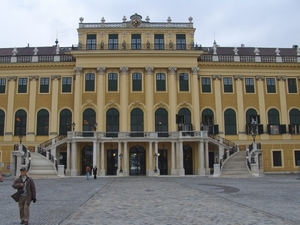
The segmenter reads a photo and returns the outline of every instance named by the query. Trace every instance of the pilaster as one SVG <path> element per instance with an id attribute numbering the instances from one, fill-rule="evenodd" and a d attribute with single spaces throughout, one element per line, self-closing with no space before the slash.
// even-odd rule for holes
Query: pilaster
<path id="1" fill-rule="evenodd" d="M 171 112 L 169 116 L 170 116 L 170 122 L 171 120 L 170 127 L 170 132 L 175 132 L 177 131 L 177 127 L 175 121 L 176 121 L 177 107 L 177 89 L 176 78 L 176 74 L 177 68 L 173 67 L 169 67 L 168 69 L 169 73 L 169 88 L 168 86 L 169 94 L 169 98 L 170 112 Z"/>
<path id="2" fill-rule="evenodd" d="M 105 102 L 105 81 L 104 77 L 106 69 L 105 67 L 97 67 L 97 74 L 98 72 L 96 91 L 97 89 L 97 120 L 98 126 L 100 131 L 106 131 L 104 123 L 105 119 L 105 114 L 103 108 L 104 110 Z"/>
<path id="3" fill-rule="evenodd" d="M 61 76 L 57 75 L 53 75 L 51 76 L 52 84 L 52 90 L 51 107 L 51 111 L 50 130 L 49 128 L 50 133 L 49 134 L 50 138 L 51 138 L 55 137 L 58 133 L 57 125 L 58 117 L 58 101 L 59 85 L 59 81 L 61 78 Z"/>
<path id="4" fill-rule="evenodd" d="M 73 93 L 74 91 L 74 112 L 73 121 L 75 122 L 77 130 L 82 130 L 82 125 L 81 120 L 82 116 L 81 114 L 82 96 L 82 83 L 81 81 L 82 67 L 75 67 L 74 70 L 75 74 L 74 77 L 74 81 L 75 83 Z"/>
<path id="5" fill-rule="evenodd" d="M 192 88 L 191 92 L 192 96 L 193 113 L 193 117 L 194 123 L 193 121 L 194 126 L 194 130 L 199 131 L 200 131 L 200 118 L 199 114 L 200 108 L 199 91 L 198 78 L 198 71 L 200 70 L 199 67 L 193 67 L 191 68 L 192 76 L 192 85 L 191 83 Z"/>
<path id="6" fill-rule="evenodd" d="M 152 67 L 147 67 L 145 68 L 146 76 L 146 83 L 145 87 L 146 97 L 146 113 L 145 118 L 147 118 L 147 120 L 145 120 L 146 125 L 146 129 L 148 132 L 152 132 L 154 131 L 153 112 L 154 99 L 153 90 L 153 76 L 154 68 Z"/>
<path id="7" fill-rule="evenodd" d="M 222 111 L 223 113 L 222 105 L 222 101 L 219 101 L 222 99 L 221 90 L 222 92 L 221 79 L 222 79 L 221 75 L 213 75 L 212 77 L 214 85 L 215 101 L 215 113 L 216 111 L 215 122 L 213 123 L 218 124 L 219 128 L 219 132 L 220 134 L 223 133 L 224 130 L 223 125 L 223 116 Z"/>
<path id="8" fill-rule="evenodd" d="M 128 72 L 129 68 L 127 67 L 120 67 L 121 76 L 120 83 L 120 99 L 121 113 L 120 111 L 121 116 L 120 127 L 120 132 L 125 132 L 127 131 L 128 109 Z"/>

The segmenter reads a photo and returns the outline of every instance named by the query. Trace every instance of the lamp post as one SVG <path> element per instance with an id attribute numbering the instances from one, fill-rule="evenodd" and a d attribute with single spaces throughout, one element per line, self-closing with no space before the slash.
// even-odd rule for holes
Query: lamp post
<path id="1" fill-rule="evenodd" d="M 123 154 L 121 153 L 119 154 L 120 160 L 120 169 L 119 173 L 123 173 L 122 166 L 122 160 Z"/>
<path id="2" fill-rule="evenodd" d="M 73 122 L 72 125 L 72 129 L 74 132 L 76 124 Z"/>
<path id="3" fill-rule="evenodd" d="M 155 159 L 155 166 L 154 173 L 157 173 L 158 172 L 157 169 L 156 163 L 158 155 L 155 151 L 154 157 Z"/>
<path id="4" fill-rule="evenodd" d="M 22 144 L 22 140 L 23 136 L 21 135 L 19 135 L 20 144 Z"/>

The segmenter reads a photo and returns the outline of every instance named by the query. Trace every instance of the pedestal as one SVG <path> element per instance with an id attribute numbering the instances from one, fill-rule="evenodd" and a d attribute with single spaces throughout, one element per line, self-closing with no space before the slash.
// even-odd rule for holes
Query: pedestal
<path id="1" fill-rule="evenodd" d="M 213 177 L 217 177 L 220 176 L 220 164 L 214 164 L 214 172 Z"/>

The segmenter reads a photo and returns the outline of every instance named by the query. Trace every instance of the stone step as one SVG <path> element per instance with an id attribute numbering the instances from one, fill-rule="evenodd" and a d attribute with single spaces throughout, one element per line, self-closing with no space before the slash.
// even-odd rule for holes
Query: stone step
<path id="1" fill-rule="evenodd" d="M 58 177 L 58 174 L 55 168 L 51 162 L 46 158 L 38 153 L 32 152 L 31 155 L 31 163 L 30 168 L 28 172 L 29 176 L 33 177 L 34 178 L 49 178 Z"/>
<path id="2" fill-rule="evenodd" d="M 242 151 L 238 152 L 237 152 L 234 154 L 224 162 L 222 169 L 221 174 L 222 177 L 226 176 L 227 177 L 250 177 L 252 176 L 249 170 L 248 169 L 246 162 L 246 153 L 245 151 L 241 152 Z"/>

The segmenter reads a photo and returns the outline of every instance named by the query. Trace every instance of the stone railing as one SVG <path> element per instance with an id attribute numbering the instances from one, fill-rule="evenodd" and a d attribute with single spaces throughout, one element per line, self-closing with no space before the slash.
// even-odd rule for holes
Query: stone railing
<path id="1" fill-rule="evenodd" d="M 24 63 L 43 62 L 74 62 L 75 60 L 75 58 L 73 56 L 69 55 L 45 55 L 27 56 L 20 56 L 16 55 L 18 56 L 1 56 L 0 59 L 0 64 L 3 63 Z"/>

